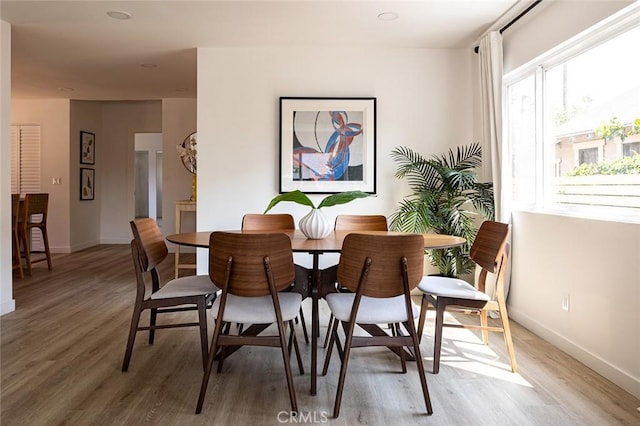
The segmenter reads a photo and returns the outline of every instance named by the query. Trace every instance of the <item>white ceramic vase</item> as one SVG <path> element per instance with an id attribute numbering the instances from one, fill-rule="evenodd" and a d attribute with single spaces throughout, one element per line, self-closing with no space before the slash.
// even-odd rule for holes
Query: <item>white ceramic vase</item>
<path id="1" fill-rule="evenodd" d="M 324 239 L 332 230 L 332 226 L 321 211 L 319 209 L 313 208 L 310 212 L 301 219 L 299 223 L 299 228 L 308 239 Z"/>

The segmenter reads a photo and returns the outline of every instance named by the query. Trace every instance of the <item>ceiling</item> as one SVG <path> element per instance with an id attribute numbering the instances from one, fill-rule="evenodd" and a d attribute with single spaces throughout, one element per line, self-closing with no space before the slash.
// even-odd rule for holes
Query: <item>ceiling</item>
<path id="1" fill-rule="evenodd" d="M 166 0 L 144 1 L 59 1 L 1 0 L 0 5 L 0 18 L 12 25 L 12 98 L 67 98 L 85 100 L 133 100 L 196 96 L 196 47 L 294 46 L 428 48 L 440 49 L 471 48 L 480 36 L 519 0 L 449 0 L 373 1 L 360 0 L 340 1 L 276 1 L 262 0 L 208 1 Z M 132 16 L 126 20 L 113 19 L 107 15 L 107 11 L 124 11 Z M 389 21 L 377 19 L 381 12 L 395 12 L 399 18 Z"/>

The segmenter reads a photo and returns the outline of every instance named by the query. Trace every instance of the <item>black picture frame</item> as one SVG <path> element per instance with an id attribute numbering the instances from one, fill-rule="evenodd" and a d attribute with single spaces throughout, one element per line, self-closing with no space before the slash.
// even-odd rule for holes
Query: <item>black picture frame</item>
<path id="1" fill-rule="evenodd" d="M 87 168 L 80 168 L 80 200 L 94 200 L 95 196 L 95 169 Z"/>
<path id="2" fill-rule="evenodd" d="M 95 134 L 90 132 L 80 131 L 80 163 L 84 164 L 95 165 Z"/>
<path id="3" fill-rule="evenodd" d="M 321 97 L 280 97 L 280 163 L 279 167 L 280 185 L 280 193 L 296 190 L 312 194 L 326 194 L 358 190 L 373 194 L 376 194 L 376 97 L 337 98 Z"/>

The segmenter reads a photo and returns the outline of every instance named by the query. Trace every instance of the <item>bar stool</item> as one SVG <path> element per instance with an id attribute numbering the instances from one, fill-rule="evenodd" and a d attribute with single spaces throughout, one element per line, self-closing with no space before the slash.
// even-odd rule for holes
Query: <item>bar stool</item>
<path id="1" fill-rule="evenodd" d="M 19 231 L 20 207 L 20 194 L 12 194 L 12 270 L 19 269 L 19 274 L 21 279 L 24 278 L 24 274 L 22 266 Z"/>
<path id="2" fill-rule="evenodd" d="M 51 270 L 52 266 L 47 230 L 47 214 L 49 193 L 32 193 L 25 195 L 23 211 L 22 212 L 20 226 L 20 236 L 22 240 L 28 270 L 30 275 L 32 271 L 32 263 L 34 263 L 46 260 L 48 265 L 48 269 Z M 32 251 L 31 248 L 30 238 L 31 232 L 34 228 L 39 229 L 42 235 L 44 246 L 44 251 Z M 33 260 L 31 258 L 31 253 L 44 253 L 45 257 Z"/>

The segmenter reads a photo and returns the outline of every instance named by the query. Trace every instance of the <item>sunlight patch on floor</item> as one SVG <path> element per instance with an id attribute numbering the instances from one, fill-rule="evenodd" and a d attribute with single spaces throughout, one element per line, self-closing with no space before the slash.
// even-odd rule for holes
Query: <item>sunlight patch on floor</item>
<path id="1" fill-rule="evenodd" d="M 532 388 L 534 387 L 519 374 L 511 372 L 511 367 L 508 357 L 502 357 L 493 351 L 489 345 L 484 345 L 479 331 L 461 328 L 444 327 L 443 332 L 440 365 L 442 371 L 443 365 L 472 373 L 482 375 Z M 423 342 L 427 339 L 433 341 L 433 321 L 426 320 L 431 329 L 426 328 L 423 337 Z M 445 323 L 459 323 L 452 314 L 445 313 Z M 424 357 L 429 363 L 433 362 L 433 356 Z"/>

